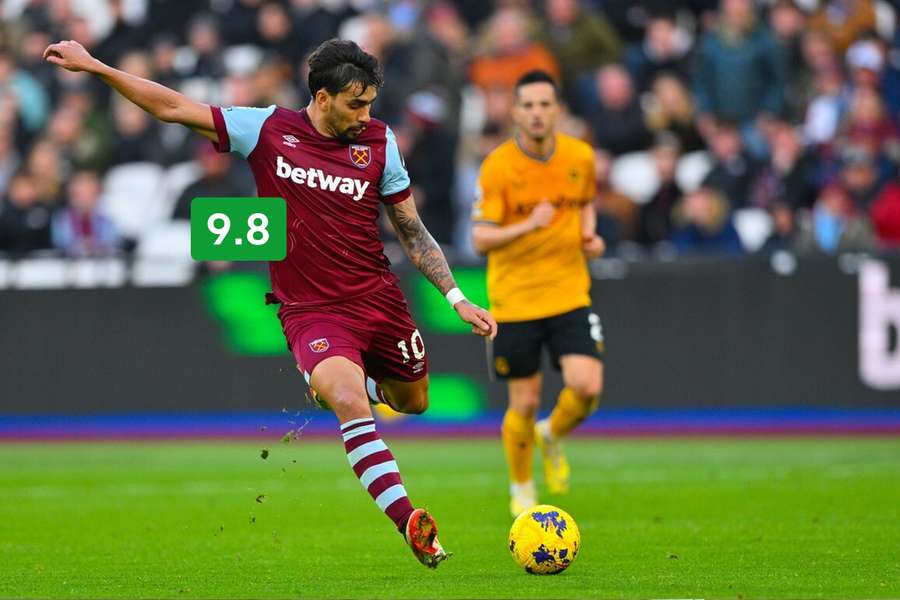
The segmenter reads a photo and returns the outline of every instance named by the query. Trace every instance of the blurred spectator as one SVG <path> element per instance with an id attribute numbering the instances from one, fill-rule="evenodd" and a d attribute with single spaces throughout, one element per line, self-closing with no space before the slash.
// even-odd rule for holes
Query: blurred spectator
<path id="1" fill-rule="evenodd" d="M 408 77 L 411 59 L 408 46 L 400 37 L 388 19 L 377 13 L 366 13 L 345 21 L 338 32 L 338 37 L 352 40 L 358 43 L 362 49 L 376 57 L 380 62 L 384 75 L 385 81 L 389 83 L 381 88 L 373 106 L 373 112 L 381 119 L 389 123 L 397 123 L 402 117 L 406 100 L 413 91 Z"/>
<path id="2" fill-rule="evenodd" d="M 777 204 L 786 204 L 795 208 L 812 206 L 818 190 L 816 185 L 817 165 L 815 157 L 804 148 L 799 133 L 791 124 L 784 122 L 775 122 L 770 129 L 769 145 L 772 149 L 770 160 L 761 166 L 749 192 L 749 205 L 760 208 L 771 209 Z"/>
<path id="3" fill-rule="evenodd" d="M 453 171 L 446 166 L 453 163 L 455 155 L 455 136 L 446 131 L 441 125 L 445 117 L 446 106 L 440 96 L 428 91 L 420 91 L 411 95 L 407 103 L 404 123 L 395 129 L 398 146 L 405 159 L 410 178 L 418 187 L 416 198 L 423 220 L 436 240 L 441 243 L 452 243 L 455 223 L 454 205 L 452 200 L 454 180 Z"/>
<path id="4" fill-rule="evenodd" d="M 0 251 L 16 255 L 24 254 L 32 251 L 50 248 L 50 209 L 40 201 L 34 177 L 24 172 L 19 172 L 12 177 L 5 202 L 0 205 Z"/>
<path id="5" fill-rule="evenodd" d="M 52 94 L 52 88 L 54 84 L 56 67 L 43 59 L 43 52 L 54 40 L 47 30 L 38 29 L 25 32 L 18 48 L 18 65 L 36 80 L 45 91 Z"/>
<path id="6" fill-rule="evenodd" d="M 276 54 L 281 58 L 294 64 L 302 59 L 305 48 L 301 46 L 299 38 L 294 35 L 294 23 L 284 6 L 276 2 L 267 2 L 262 5 L 257 14 L 257 32 L 260 47 Z"/>
<path id="7" fill-rule="evenodd" d="M 838 128 L 850 103 L 850 89 L 846 86 L 842 72 L 837 67 L 817 72 L 815 78 L 815 95 L 807 106 L 804 127 L 804 135 L 811 144 L 818 145 L 826 145 L 831 143 L 837 135 Z"/>
<path id="8" fill-rule="evenodd" d="M 892 120 L 887 114 L 880 94 L 875 89 L 864 87 L 854 90 L 845 116 L 840 128 L 841 147 L 854 146 L 863 148 L 876 159 L 883 157 L 892 159 L 895 163 L 900 161 L 900 133 Z"/>
<path id="9" fill-rule="evenodd" d="M 88 171 L 79 171 L 72 176 L 67 187 L 67 205 L 55 213 L 52 220 L 51 234 L 53 246 L 68 256 L 78 257 L 107 255 L 116 252 L 119 248 L 121 240 L 112 221 L 97 210 L 101 190 L 100 179 L 96 172 Z"/>
<path id="10" fill-rule="evenodd" d="M 474 84 L 484 91 L 496 88 L 508 91 L 513 89 L 516 81 L 527 72 L 538 69 L 545 71 L 559 81 L 560 69 L 556 60 L 544 45 L 534 42 L 529 38 L 527 16 L 517 7 L 504 7 L 497 10 L 490 20 L 481 42 L 482 49 L 475 55 L 470 68 L 470 78 Z M 513 98 L 510 93 L 510 107 Z"/>
<path id="11" fill-rule="evenodd" d="M 687 194 L 675 209 L 675 220 L 679 227 L 671 235 L 671 241 L 679 253 L 689 255 L 738 255 L 744 252 L 740 239 L 734 225 L 728 203 L 720 192 L 710 187 L 701 187 Z"/>
<path id="12" fill-rule="evenodd" d="M 166 163 L 166 151 L 161 141 L 157 123 L 151 119 L 147 113 L 132 103 L 117 99 L 113 107 L 115 141 L 109 166 L 132 162 L 141 162 L 145 161 L 161 163 Z"/>
<path id="13" fill-rule="evenodd" d="M 846 56 L 846 61 L 850 76 L 851 85 L 855 88 L 866 87 L 876 89 L 880 86 L 881 76 L 885 61 L 883 44 L 877 36 L 871 35 L 853 43 L 847 51 Z"/>
<path id="14" fill-rule="evenodd" d="M 681 150 L 686 153 L 705 149 L 705 143 L 696 126 L 696 117 L 693 100 L 689 91 L 681 79 L 670 73 L 663 72 L 654 79 L 651 89 L 651 93 L 647 98 L 647 124 L 652 131 L 668 131 L 674 134 L 678 139 Z"/>
<path id="15" fill-rule="evenodd" d="M 200 15 L 192 20 L 188 33 L 188 52 L 185 56 L 186 70 L 185 76 L 207 78 L 216 81 L 225 75 L 224 62 L 217 24 L 214 18 L 208 15 Z M 255 29 L 256 20 L 255 16 L 247 23 L 233 23 L 234 27 L 249 27 Z M 234 6 L 244 6 L 247 0 L 238 0 Z M 259 3 L 253 0 L 254 4 Z"/>
<path id="16" fill-rule="evenodd" d="M 468 30 L 456 9 L 450 2 L 441 1 L 433 4 L 424 11 L 422 17 L 422 26 L 417 28 L 410 44 L 410 82 L 415 90 L 428 90 L 441 96 L 446 108 L 444 127 L 446 131 L 455 134 L 459 128 L 462 99 L 461 91 L 466 83 L 465 65 L 467 60 Z"/>
<path id="17" fill-rule="evenodd" d="M 232 2 L 219 4 L 227 8 L 220 17 L 222 35 L 228 45 L 251 44 L 257 42 L 257 19 L 263 0 L 233 0 Z"/>
<path id="18" fill-rule="evenodd" d="M 626 53 L 625 63 L 639 92 L 646 91 L 657 76 L 662 73 L 667 73 L 686 81 L 690 78 L 691 39 L 687 32 L 678 27 L 675 12 L 665 11 L 652 15 L 647 25 L 643 41 L 630 47 Z"/>
<path id="19" fill-rule="evenodd" d="M 597 192 L 594 203 L 597 213 L 596 233 L 605 239 L 609 253 L 615 254 L 621 242 L 634 239 L 638 220 L 638 208 L 633 199 L 613 187 L 610 181 L 610 171 L 613 158 L 609 152 L 601 148 L 594 148 L 595 174 Z"/>
<path id="20" fill-rule="evenodd" d="M 351 6 L 335 3 L 325 3 L 318 0 L 291 0 L 290 5 L 292 16 L 294 21 L 293 34 L 297 41 L 298 49 L 301 57 L 306 55 L 321 43 L 335 36 L 341 22 L 352 14 L 353 10 Z"/>
<path id="21" fill-rule="evenodd" d="M 875 27 L 875 13 L 873 0 L 823 0 L 820 4 L 818 9 L 810 19 L 808 25 L 811 29 L 821 31 L 827 35 L 833 47 L 837 53 L 843 55 L 856 38 Z"/>
<path id="22" fill-rule="evenodd" d="M 70 170 L 70 164 L 60 153 L 56 144 L 49 140 L 40 140 L 32 147 L 25 164 L 26 171 L 33 179 L 33 184 L 37 192 L 38 198 L 41 203 L 49 206 L 57 203 L 60 198 L 64 181 Z"/>
<path id="23" fill-rule="evenodd" d="M 710 135 L 710 146 L 712 161 L 712 168 L 702 183 L 721 192 L 732 209 L 744 208 L 748 204 L 750 191 L 759 169 L 759 164 L 744 148 L 742 139 L 735 125 L 727 121 L 719 121 Z"/>
<path id="24" fill-rule="evenodd" d="M 94 55 L 104 63 L 113 65 L 118 63 L 121 57 L 132 49 L 144 46 L 146 42 L 142 30 L 129 24 L 125 19 L 124 12 L 124 0 L 108 0 L 107 4 L 112 22 L 111 28 L 106 35 L 97 45 L 93 51 Z"/>
<path id="25" fill-rule="evenodd" d="M 829 185 L 822 190 L 812 211 L 801 213 L 796 242 L 796 248 L 799 253 L 808 254 L 816 253 L 835 254 L 843 252 L 864 251 L 871 251 L 875 249 L 875 240 L 874 235 L 865 217 L 856 211 L 853 200 L 847 192 L 838 185 Z"/>
<path id="26" fill-rule="evenodd" d="M 772 232 L 759 251 L 764 254 L 769 254 L 780 251 L 787 251 L 791 252 L 795 250 L 797 233 L 796 224 L 795 211 L 793 207 L 783 202 L 777 201 L 770 208 L 770 212 L 773 228 Z"/>
<path id="27" fill-rule="evenodd" d="M 176 202 L 173 213 L 173 219 L 190 220 L 190 205 L 193 198 L 198 197 L 226 197 L 249 196 L 254 195 L 254 188 L 252 176 L 248 173 L 244 162 L 235 165 L 230 154 L 217 152 L 210 143 L 200 143 L 195 150 L 195 157 L 201 168 L 201 178 L 187 187 Z"/>
<path id="28" fill-rule="evenodd" d="M 840 161 L 840 169 L 838 178 L 831 186 L 840 189 L 851 201 L 855 210 L 867 211 L 881 191 L 882 184 L 879 175 L 879 171 L 875 156 L 867 149 L 863 147 L 848 146 L 842 150 Z"/>
<path id="29" fill-rule="evenodd" d="M 24 127 L 30 132 L 36 132 L 43 127 L 47 119 L 50 107 L 46 91 L 37 80 L 28 73 L 19 69 L 12 54 L 6 51 L 0 50 L 0 101 L 7 95 L 16 99 L 15 105 L 21 117 Z"/>
<path id="30" fill-rule="evenodd" d="M 808 74 L 808 67 L 804 60 L 803 49 L 806 16 L 797 5 L 794 0 L 776 0 L 769 12 L 768 22 L 774 38 L 784 57 L 786 74 L 785 99 L 787 112 L 784 116 L 795 119 L 801 116 L 808 100 L 808 88 L 810 81 Z"/>
<path id="31" fill-rule="evenodd" d="M 870 217 L 879 242 L 881 246 L 896 250 L 900 249 L 900 183 L 892 181 L 882 189 L 870 209 Z"/>
<path id="32" fill-rule="evenodd" d="M 581 5 L 578 0 L 543 0 L 545 22 L 540 29 L 541 33 L 539 39 L 552 53 L 562 68 L 562 81 L 564 97 L 571 100 L 579 74 L 590 72 L 599 66 L 618 61 L 622 50 L 622 44 L 616 32 L 602 15 Z"/>
<path id="33" fill-rule="evenodd" d="M 154 80 L 167 87 L 177 88 L 182 79 L 176 67 L 177 43 L 175 37 L 169 34 L 163 34 L 154 40 L 150 48 L 151 66 L 154 73 Z"/>
<path id="34" fill-rule="evenodd" d="M 763 157 L 767 152 L 764 133 L 766 120 L 782 115 L 785 107 L 784 98 L 785 76 L 784 60 L 774 38 L 757 18 L 752 0 L 721 0 L 720 23 L 716 31 L 705 34 L 699 45 L 694 78 L 694 92 L 700 114 L 700 130 L 705 136 L 712 129 L 714 117 L 724 118 L 739 124 L 745 145 L 754 156 Z"/>
<path id="35" fill-rule="evenodd" d="M 642 150 L 648 147 L 651 140 L 644 113 L 629 74 L 622 65 L 614 64 L 600 68 L 595 75 L 599 104 L 596 109 L 590 112 L 596 145 L 607 150 L 615 156 L 628 152 Z"/>
<path id="36" fill-rule="evenodd" d="M 673 133 L 664 131 L 657 135 L 652 151 L 653 158 L 660 186 L 647 203 L 640 206 L 639 223 L 636 241 L 645 246 L 652 246 L 669 240 L 673 231 L 673 223 L 672 216 L 674 208 L 681 199 L 683 194 L 675 178 L 677 164 L 681 154 L 681 144 Z"/>
<path id="37" fill-rule="evenodd" d="M 59 106 L 53 114 L 47 128 L 47 138 L 66 162 L 78 168 L 89 168 L 98 169 L 105 166 L 104 144 L 92 134 L 88 134 L 85 130 L 85 117 L 76 105 Z"/>

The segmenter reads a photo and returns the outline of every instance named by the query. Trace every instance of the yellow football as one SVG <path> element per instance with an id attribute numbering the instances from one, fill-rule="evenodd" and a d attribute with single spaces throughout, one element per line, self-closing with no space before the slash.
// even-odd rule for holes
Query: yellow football
<path id="1" fill-rule="evenodd" d="M 512 524 L 509 535 L 509 549 L 514 560 L 530 574 L 554 574 L 562 572 L 575 560 L 581 547 L 580 532 L 573 518 L 560 508 L 549 505 L 537 505 L 519 515 Z"/>

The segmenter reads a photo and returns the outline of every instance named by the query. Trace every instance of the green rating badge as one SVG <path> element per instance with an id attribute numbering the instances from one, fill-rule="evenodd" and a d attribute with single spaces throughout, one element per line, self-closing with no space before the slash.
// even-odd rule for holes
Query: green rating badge
<path id="1" fill-rule="evenodd" d="M 286 204 L 282 198 L 231 197 L 195 198 L 191 204 L 191 255 L 194 260 L 201 261 L 223 260 L 228 261 L 282 261 L 286 255 Z"/>

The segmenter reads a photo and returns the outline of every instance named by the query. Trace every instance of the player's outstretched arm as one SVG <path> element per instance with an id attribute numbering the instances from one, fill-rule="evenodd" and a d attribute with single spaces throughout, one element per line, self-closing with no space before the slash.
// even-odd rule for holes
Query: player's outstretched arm
<path id="1" fill-rule="evenodd" d="M 218 140 L 210 106 L 193 101 L 176 91 L 156 83 L 110 67 L 92 56 L 80 43 L 73 41 L 62 41 L 48 46 L 43 55 L 45 60 L 70 71 L 83 71 L 97 76 L 127 99 L 161 121 L 182 124 L 213 140 Z"/>
<path id="2" fill-rule="evenodd" d="M 464 322 L 471 324 L 473 333 L 493 339 L 497 331 L 497 324 L 489 312 L 468 301 L 457 287 L 450 268 L 440 247 L 421 221 L 416 208 L 414 199 L 411 194 L 407 199 L 393 205 L 386 205 L 386 211 L 393 225 L 399 240 L 407 255 L 420 272 L 434 284 L 447 298 Z"/>

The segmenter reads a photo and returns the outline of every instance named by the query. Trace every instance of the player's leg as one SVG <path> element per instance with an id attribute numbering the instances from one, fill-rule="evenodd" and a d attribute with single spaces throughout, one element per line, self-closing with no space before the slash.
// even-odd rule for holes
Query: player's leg
<path id="1" fill-rule="evenodd" d="M 510 509 L 514 516 L 536 504 L 537 498 L 532 474 L 535 418 L 540 402 L 542 379 L 539 370 L 543 329 L 542 321 L 506 322 L 500 326 L 492 347 L 494 372 L 497 377 L 507 380 L 509 403 L 501 428 L 501 437 L 509 471 L 510 483 Z"/>
<path id="2" fill-rule="evenodd" d="M 547 420 L 548 433 L 557 439 L 566 436 L 598 408 L 603 385 L 603 363 L 593 356 L 571 354 L 560 357 L 560 362 L 564 383 L 564 387 L 559 396 L 556 405 Z"/>
<path id="3" fill-rule="evenodd" d="M 343 356 L 332 356 L 321 361 L 314 367 L 310 379 L 310 384 L 327 403 L 339 420 L 346 453 L 352 469 L 381 511 L 389 517 L 404 536 L 418 559 L 432 569 L 447 556 L 437 540 L 437 528 L 432 517 L 425 511 L 412 506 L 402 481 L 397 463 L 388 447 L 378 435 L 365 388 L 366 377 L 361 365 Z"/>
<path id="4" fill-rule="evenodd" d="M 509 404 L 502 423 L 501 435 L 508 467 L 510 480 L 510 511 L 515 516 L 537 503 L 537 496 L 532 474 L 533 466 L 533 451 L 535 418 L 539 407 L 542 377 L 539 372 L 527 377 L 508 379 L 507 384 Z"/>
<path id="5" fill-rule="evenodd" d="M 408 414 L 420 414 L 426 411 L 429 405 L 428 394 L 428 376 L 427 374 L 414 381 L 405 381 L 389 378 L 383 379 L 378 386 L 383 391 L 381 396 L 386 404 L 398 412 Z"/>
<path id="6" fill-rule="evenodd" d="M 569 490 L 570 468 L 560 441 L 597 408 L 602 390 L 603 373 L 600 358 L 603 341 L 599 318 L 584 307 L 549 320 L 549 345 L 554 364 L 562 370 L 564 385 L 549 418 L 539 421 L 535 429 L 535 436 L 542 451 L 546 486 L 553 493 L 562 494 Z"/>

